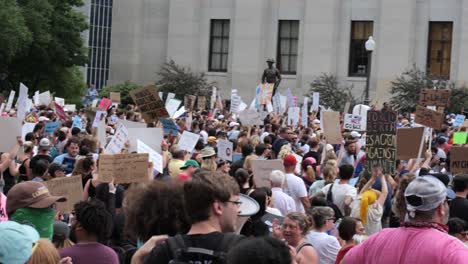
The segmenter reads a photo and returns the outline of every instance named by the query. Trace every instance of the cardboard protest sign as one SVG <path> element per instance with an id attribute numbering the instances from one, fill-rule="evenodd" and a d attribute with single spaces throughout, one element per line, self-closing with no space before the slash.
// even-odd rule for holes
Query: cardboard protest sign
<path id="1" fill-rule="evenodd" d="M 64 110 L 60 105 L 55 102 L 54 103 L 55 107 L 55 111 L 58 117 L 66 122 L 67 118 L 66 114 Z"/>
<path id="2" fill-rule="evenodd" d="M 111 182 L 114 177 L 114 183 L 130 183 L 147 182 L 149 181 L 148 172 L 148 165 L 149 155 L 146 153 L 141 154 L 137 153 L 130 154 L 115 154 L 111 155 L 105 154 L 101 154 L 99 158 L 99 169 L 98 180 L 102 182 Z"/>
<path id="3" fill-rule="evenodd" d="M 451 154 L 450 159 L 451 161 L 450 170 L 452 174 L 464 173 L 468 173 L 468 148 L 464 147 L 453 146 L 450 151 Z"/>
<path id="4" fill-rule="evenodd" d="M 233 148 L 233 144 L 232 142 L 227 140 L 219 139 L 217 143 L 218 157 L 224 160 L 233 162 L 232 161 Z"/>
<path id="5" fill-rule="evenodd" d="M 431 110 L 427 108 L 417 105 L 416 110 L 415 122 L 422 125 L 436 129 L 441 129 L 443 122 L 443 114 L 439 112 Z"/>
<path id="6" fill-rule="evenodd" d="M 185 150 L 188 152 L 191 152 L 194 148 L 200 137 L 200 135 L 196 134 L 186 131 L 184 131 L 180 139 L 179 140 L 178 145 L 180 149 Z"/>
<path id="7" fill-rule="evenodd" d="M 166 108 L 168 113 L 170 117 L 172 117 L 179 107 L 181 103 L 181 101 L 176 99 L 168 99 L 170 100 L 166 101 Z"/>
<path id="8" fill-rule="evenodd" d="M 119 123 L 118 122 L 116 131 L 114 135 L 105 149 L 105 153 L 110 154 L 116 154 L 120 153 L 125 146 L 126 141 L 127 143 L 128 137 L 128 131 L 126 127 L 121 123 Z"/>
<path id="9" fill-rule="evenodd" d="M 252 160 L 252 169 L 254 180 L 255 183 L 257 188 L 260 187 L 271 187 L 271 184 L 269 179 L 270 175 L 273 170 L 279 170 L 284 172 L 284 168 L 282 160 L 276 159 L 274 160 Z"/>
<path id="10" fill-rule="evenodd" d="M 17 143 L 17 137 L 22 135 L 22 122 L 20 119 L 11 117 L 0 117 L 0 131 L 3 131 L 2 134 L 0 142 L 0 152 L 7 152 L 11 151 L 12 147 Z"/>
<path id="11" fill-rule="evenodd" d="M 178 130 L 176 124 L 170 119 L 160 119 L 161 122 L 163 126 L 164 132 L 165 135 L 170 134 L 177 136 L 178 134 Z"/>
<path id="12" fill-rule="evenodd" d="M 288 118 L 287 122 L 288 126 L 290 126 L 297 127 L 299 123 L 300 115 L 300 108 L 298 107 L 289 107 L 288 110 Z"/>
<path id="13" fill-rule="evenodd" d="M 244 125 L 249 126 L 258 125 L 262 125 L 263 123 L 263 121 L 261 119 L 260 113 L 255 110 L 244 110 L 244 111 L 240 113 L 239 118 L 243 126 Z"/>
<path id="14" fill-rule="evenodd" d="M 163 157 L 156 151 L 151 148 L 142 141 L 138 139 L 137 142 L 137 153 L 147 153 L 149 156 L 149 161 L 153 162 L 154 167 L 159 173 L 163 173 Z"/>
<path id="15" fill-rule="evenodd" d="M 361 125 L 362 123 L 362 117 L 361 115 L 345 114 L 344 121 L 344 129 L 351 130 L 362 131 Z"/>
<path id="16" fill-rule="evenodd" d="M 467 140 L 467 132 L 455 132 L 453 135 L 453 144 L 456 145 L 462 145 L 466 144 Z"/>
<path id="17" fill-rule="evenodd" d="M 323 129 L 325 137 L 326 137 L 327 143 L 332 144 L 341 144 L 342 142 L 342 136 L 340 128 L 340 116 L 339 112 L 329 111 L 323 111 L 322 114 L 321 124 L 323 125 Z"/>
<path id="18" fill-rule="evenodd" d="M 465 120 L 462 125 L 462 127 L 468 128 L 468 120 L 465 119 Z"/>
<path id="19" fill-rule="evenodd" d="M 11 90 L 6 106 L 5 109 L 5 111 L 9 112 L 8 111 L 11 109 L 13 102 L 16 92 L 13 90 Z"/>
<path id="20" fill-rule="evenodd" d="M 45 91 L 47 92 L 40 93 L 39 96 L 39 104 L 42 105 L 49 105 L 51 103 L 52 99 L 50 93 L 50 91 Z"/>
<path id="21" fill-rule="evenodd" d="M 120 103 L 121 101 L 121 96 L 120 92 L 110 92 L 110 98 L 112 102 Z"/>
<path id="22" fill-rule="evenodd" d="M 366 148 L 366 157 L 365 168 L 370 173 L 373 166 L 378 165 L 381 167 L 384 174 L 393 174 L 395 169 L 396 153 L 396 130 L 397 116 L 396 112 L 390 111 L 377 111 L 371 110 L 367 112 L 367 125 Z"/>
<path id="23" fill-rule="evenodd" d="M 58 121 L 54 122 L 47 122 L 44 129 L 44 133 L 47 135 L 52 135 L 60 126 L 60 122 Z"/>
<path id="24" fill-rule="evenodd" d="M 195 102 L 197 98 L 197 97 L 193 95 L 186 95 L 184 98 L 184 105 L 186 110 L 189 111 L 195 110 L 194 109 Z"/>
<path id="25" fill-rule="evenodd" d="M 25 137 L 27 133 L 33 132 L 33 130 L 36 125 L 36 123 L 27 123 L 29 122 L 25 123 L 22 127 L 22 140 L 25 141 Z"/>
<path id="26" fill-rule="evenodd" d="M 43 182 L 51 194 L 55 196 L 63 196 L 67 198 L 67 202 L 57 202 L 57 211 L 64 213 L 70 213 L 74 210 L 74 205 L 82 200 L 83 194 L 83 189 L 82 180 L 80 176 L 71 176 L 69 177 L 62 177 L 56 178 Z"/>
<path id="27" fill-rule="evenodd" d="M 446 107 L 448 106 L 450 99 L 450 90 L 446 90 L 446 89 L 442 90 L 426 89 L 422 89 L 422 90 L 419 97 L 419 104 L 423 106 L 429 106 Z"/>
<path id="28" fill-rule="evenodd" d="M 160 118 L 164 118 L 169 117 L 168 113 L 163 102 L 159 97 L 155 87 L 152 85 L 147 86 L 130 91 L 130 95 L 140 109 L 142 113 L 143 117 L 148 124 Z"/>
<path id="29" fill-rule="evenodd" d="M 415 158 L 418 158 L 420 143 L 423 137 L 424 133 L 424 127 L 416 127 L 414 128 L 401 128 L 397 129 L 397 149 L 396 158 L 402 160 L 407 160 Z M 421 153 L 425 153 L 425 145 L 421 152 Z"/>
<path id="30" fill-rule="evenodd" d="M 206 108 L 206 97 L 202 96 L 198 96 L 197 99 L 197 108 L 200 110 L 205 110 Z"/>
<path id="31" fill-rule="evenodd" d="M 455 120 L 453 122 L 453 126 L 456 127 L 462 126 L 465 120 L 465 115 L 458 114 L 457 116 L 456 114 Z"/>

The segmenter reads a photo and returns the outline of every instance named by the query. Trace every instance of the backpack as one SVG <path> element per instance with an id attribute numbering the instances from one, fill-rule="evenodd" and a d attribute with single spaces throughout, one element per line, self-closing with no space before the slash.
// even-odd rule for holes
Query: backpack
<path id="1" fill-rule="evenodd" d="M 167 244 L 171 253 L 173 259 L 168 263 L 173 264 L 196 263 L 225 264 L 227 259 L 226 258 L 229 248 L 236 242 L 243 237 L 233 233 L 225 233 L 219 244 L 219 246 L 216 250 L 212 250 L 204 248 L 194 247 L 187 246 L 181 234 L 171 237 L 167 240 Z"/>
<path id="2" fill-rule="evenodd" d="M 335 219 L 337 220 L 343 218 L 343 214 L 342 213 L 336 204 L 334 204 L 332 193 L 332 188 L 334 184 L 335 183 L 332 183 L 327 194 L 326 201 L 327 201 L 327 205 L 332 208 L 335 214 Z"/>

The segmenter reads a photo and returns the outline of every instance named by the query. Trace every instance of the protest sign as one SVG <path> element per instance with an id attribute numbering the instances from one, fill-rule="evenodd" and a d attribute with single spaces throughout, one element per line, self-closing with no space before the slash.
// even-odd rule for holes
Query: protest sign
<path id="1" fill-rule="evenodd" d="M 260 113 L 255 110 L 244 110 L 244 111 L 240 113 L 239 118 L 243 126 L 244 125 L 249 126 L 258 125 L 262 125 L 263 123 L 263 121 L 261 119 Z"/>
<path id="2" fill-rule="evenodd" d="M 462 127 L 468 128 L 468 120 L 465 119 L 465 120 L 462 125 Z"/>
<path id="3" fill-rule="evenodd" d="M 301 124 L 303 127 L 307 127 L 308 125 L 308 97 L 304 97 L 304 100 L 302 108 L 301 117 Z"/>
<path id="4" fill-rule="evenodd" d="M 163 126 L 164 132 L 165 135 L 170 134 L 177 136 L 178 134 L 178 130 L 176 124 L 170 119 L 160 119 L 161 122 Z"/>
<path id="5" fill-rule="evenodd" d="M 97 129 L 97 138 L 100 143 L 100 146 L 103 147 L 105 146 L 107 142 L 106 137 L 106 127 L 105 120 L 101 120 L 98 125 L 96 129 Z"/>
<path id="6" fill-rule="evenodd" d="M 251 161 L 252 167 L 252 173 L 253 171 L 255 185 L 257 188 L 262 187 L 271 187 L 270 179 L 270 175 L 273 170 L 279 170 L 284 172 L 284 168 L 283 163 L 280 159 L 277 159 L 273 160 L 253 160 Z"/>
<path id="7" fill-rule="evenodd" d="M 313 92 L 312 101 L 312 103 L 310 111 L 313 112 L 318 112 L 319 106 L 319 100 L 320 94 L 317 92 Z"/>
<path id="8" fill-rule="evenodd" d="M 188 152 L 191 152 L 194 148 L 200 137 L 200 135 L 196 134 L 186 131 L 185 130 L 179 140 L 178 145 L 180 149 L 185 150 Z"/>
<path id="9" fill-rule="evenodd" d="M 344 108 L 343 113 L 347 114 L 349 112 L 350 106 L 350 102 L 348 102 L 350 101 L 346 102 Z"/>
<path id="10" fill-rule="evenodd" d="M 111 106 L 112 102 L 112 100 L 104 97 L 100 99 L 99 108 L 104 111 L 105 111 Z"/>
<path id="11" fill-rule="evenodd" d="M 147 123 L 153 122 L 160 118 L 164 118 L 169 117 L 167 111 L 163 102 L 159 97 L 155 87 L 152 85 L 147 86 L 130 91 L 130 95 L 140 109 L 142 113 L 143 117 Z"/>
<path id="12" fill-rule="evenodd" d="M 443 122 L 443 115 L 442 113 L 417 105 L 416 110 L 415 122 L 422 125 L 436 129 L 441 129 Z"/>
<path id="13" fill-rule="evenodd" d="M 415 158 L 419 158 L 418 155 L 419 155 L 420 143 L 423 137 L 424 133 L 424 127 L 416 127 L 414 128 L 401 128 L 397 129 L 397 147 L 396 158 L 402 160 L 407 160 Z M 425 153 L 425 148 L 423 148 L 421 153 Z"/>
<path id="14" fill-rule="evenodd" d="M 98 127 L 99 123 L 103 120 L 104 120 L 107 115 L 107 112 L 105 111 L 96 111 L 96 113 L 95 117 L 93 121 L 92 127 Z"/>
<path id="15" fill-rule="evenodd" d="M 60 126 L 60 122 L 58 121 L 54 122 L 47 122 L 44 129 L 44 133 L 47 135 L 52 135 Z"/>
<path id="16" fill-rule="evenodd" d="M 233 144 L 232 142 L 227 140 L 219 139 L 217 143 L 218 157 L 224 160 L 233 162 L 232 161 L 233 148 Z"/>
<path id="17" fill-rule="evenodd" d="M 170 100 L 166 101 L 166 109 L 169 115 L 169 117 L 172 117 L 179 107 L 181 103 L 181 101 L 176 99 L 168 99 Z"/>
<path id="18" fill-rule="evenodd" d="M 300 112 L 300 108 L 298 107 L 289 107 L 288 110 L 288 118 L 287 122 L 288 126 L 298 127 L 296 126 L 299 124 Z"/>
<path id="19" fill-rule="evenodd" d="M 217 96 L 217 89 L 214 85 L 212 88 L 212 92 L 210 100 L 210 109 L 214 109 L 215 104 Z"/>
<path id="20" fill-rule="evenodd" d="M 468 148 L 466 147 L 455 147 L 455 146 L 451 148 L 450 153 L 450 157 L 451 163 L 450 170 L 453 175 L 460 173 L 468 173 Z"/>
<path id="21" fill-rule="evenodd" d="M 455 120 L 453 122 L 453 126 L 456 127 L 462 126 L 465 120 L 465 115 L 458 114 L 457 116 L 456 114 Z"/>
<path id="22" fill-rule="evenodd" d="M 344 123 L 344 129 L 351 130 L 361 131 L 363 130 L 361 127 L 362 121 L 362 117 L 361 115 L 345 114 Z"/>
<path id="23" fill-rule="evenodd" d="M 173 93 L 171 93 L 169 92 L 166 98 L 165 103 L 167 107 L 167 103 L 172 99 L 175 98 L 175 94 Z"/>
<path id="24" fill-rule="evenodd" d="M 0 152 L 7 152 L 11 151 L 12 147 L 17 143 L 17 137 L 21 136 L 22 134 L 22 120 L 12 117 L 0 117 L 0 131 L 3 131 L 2 134 L 0 142 Z"/>
<path id="25" fill-rule="evenodd" d="M 64 121 L 68 120 L 67 119 L 67 118 L 66 114 L 64 110 L 60 105 L 55 102 L 54 101 L 55 111 L 58 117 Z"/>
<path id="26" fill-rule="evenodd" d="M 326 137 L 327 143 L 332 144 L 341 144 L 342 142 L 342 137 L 340 127 L 340 116 L 339 112 L 329 111 L 323 111 L 322 113 L 321 124 L 322 124 L 325 137 Z"/>
<path id="27" fill-rule="evenodd" d="M 114 177 L 114 184 L 125 183 L 132 183 L 145 182 L 149 181 L 148 172 L 148 165 L 149 155 L 146 153 L 141 154 L 139 153 L 134 153 L 130 154 L 115 154 L 111 155 L 105 154 L 101 154 L 99 158 L 99 168 L 98 181 L 105 182 L 111 182 Z"/>
<path id="28" fill-rule="evenodd" d="M 450 90 L 446 90 L 446 89 L 442 90 L 426 89 L 422 89 L 419 98 L 419 104 L 423 106 L 429 106 L 446 107 L 448 106 L 450 98 Z"/>
<path id="29" fill-rule="evenodd" d="M 5 108 L 5 103 L 1 103 L 0 108 L 0 114 L 2 114 Z"/>
<path id="30" fill-rule="evenodd" d="M 183 115 L 186 112 L 185 107 L 186 106 L 183 106 L 175 112 L 172 117 L 172 118 L 176 119 Z"/>
<path id="31" fill-rule="evenodd" d="M 82 120 L 80 116 L 77 115 L 73 117 L 73 121 L 72 128 L 77 127 L 81 129 L 83 129 Z"/>
<path id="32" fill-rule="evenodd" d="M 112 102 L 120 103 L 121 101 L 121 96 L 120 92 L 110 92 L 110 98 Z"/>
<path id="33" fill-rule="evenodd" d="M 34 105 L 38 105 L 40 104 L 39 97 L 39 91 L 37 91 L 39 90 L 35 91 L 34 96 L 33 94 Z"/>
<path id="34" fill-rule="evenodd" d="M 359 104 L 355 106 L 354 105 L 352 112 L 353 115 L 359 115 L 362 117 L 361 122 L 361 130 L 364 131 L 366 130 L 367 126 L 367 113 L 369 109 L 370 111 L 370 107 L 366 105 Z"/>
<path id="35" fill-rule="evenodd" d="M 27 133 L 33 132 L 34 128 L 36 125 L 36 123 L 25 123 L 22 127 L 22 140 L 25 141 L 25 137 Z"/>
<path id="36" fill-rule="evenodd" d="M 137 141 L 138 139 L 145 143 L 151 148 L 161 154 L 161 143 L 163 139 L 163 128 L 128 128 L 128 140 L 130 145 L 129 148 L 129 152 L 137 151 Z"/>
<path id="37" fill-rule="evenodd" d="M 54 102 L 55 102 L 61 106 L 64 107 L 65 105 L 65 99 L 63 98 L 58 97 L 54 97 Z"/>
<path id="38" fill-rule="evenodd" d="M 40 93 L 39 96 L 39 104 L 42 105 L 48 105 L 50 104 L 52 100 L 51 98 L 50 91 L 45 91 L 47 92 Z"/>
<path id="39" fill-rule="evenodd" d="M 272 94 L 275 83 L 265 83 L 263 84 L 259 84 L 260 88 L 259 103 L 261 105 L 265 105 L 271 102 Z"/>
<path id="40" fill-rule="evenodd" d="M 51 195 L 58 196 L 63 196 L 67 198 L 67 202 L 57 202 L 56 206 L 57 206 L 56 210 L 63 214 L 72 212 L 76 203 L 80 202 L 83 198 L 83 189 L 82 180 L 80 176 L 72 176 L 68 177 L 62 177 L 56 178 L 43 182 L 49 191 Z"/>
<path id="41" fill-rule="evenodd" d="M 22 120 L 25 118 L 27 112 L 29 112 L 30 108 L 30 106 L 28 100 L 28 88 L 22 83 L 20 83 L 20 90 L 17 102 L 17 117 Z"/>
<path id="42" fill-rule="evenodd" d="M 197 108 L 200 110 L 205 110 L 206 106 L 206 98 L 203 96 L 198 96 L 197 99 Z"/>
<path id="43" fill-rule="evenodd" d="M 67 104 L 64 106 L 64 110 L 67 111 L 72 112 L 76 111 L 76 105 L 74 104 Z"/>
<path id="44" fill-rule="evenodd" d="M 91 102 L 91 107 L 94 108 L 96 108 L 98 104 L 99 100 L 97 99 L 93 99 L 92 104 Z"/>
<path id="45" fill-rule="evenodd" d="M 128 137 L 128 131 L 126 127 L 121 123 L 119 123 L 118 122 L 116 131 L 114 135 L 105 149 L 105 153 L 110 154 L 116 154 L 120 153 L 125 146 L 126 141 L 127 143 Z"/>
<path id="46" fill-rule="evenodd" d="M 13 90 L 11 90 L 6 106 L 5 109 L 5 111 L 9 112 L 8 111 L 11 109 L 13 102 L 16 92 Z"/>
<path id="47" fill-rule="evenodd" d="M 149 156 L 149 161 L 153 162 L 154 167 L 159 173 L 163 173 L 163 157 L 156 151 L 151 148 L 142 141 L 138 139 L 137 142 L 137 153 L 147 153 Z"/>
<path id="48" fill-rule="evenodd" d="M 194 108 L 195 102 L 197 97 L 193 95 L 186 95 L 184 98 L 184 104 L 185 108 L 187 111 L 191 111 L 195 109 Z"/>
<path id="49" fill-rule="evenodd" d="M 146 128 L 147 126 L 147 124 L 142 122 L 137 122 L 125 120 L 118 120 L 118 122 L 123 124 L 126 128 Z"/>
<path id="50" fill-rule="evenodd" d="M 393 174 L 395 169 L 396 153 L 396 130 L 397 116 L 396 112 L 390 111 L 379 111 L 369 110 L 367 113 L 367 125 L 366 148 L 366 158 L 365 167 L 368 172 L 371 172 L 372 167 L 377 165 L 381 167 L 384 174 Z"/>
<path id="51" fill-rule="evenodd" d="M 231 101 L 230 110 L 232 113 L 237 113 L 239 112 L 239 108 L 242 101 L 242 98 L 240 96 L 236 95 L 232 95 L 231 97 Z"/>
<path id="52" fill-rule="evenodd" d="M 287 104 L 288 108 L 290 107 L 294 107 L 296 106 L 294 100 L 291 89 L 289 87 L 286 92 Z"/>
<path id="53" fill-rule="evenodd" d="M 458 145 L 462 145 L 466 144 L 467 140 L 467 132 L 455 132 L 453 136 L 453 144 Z"/>

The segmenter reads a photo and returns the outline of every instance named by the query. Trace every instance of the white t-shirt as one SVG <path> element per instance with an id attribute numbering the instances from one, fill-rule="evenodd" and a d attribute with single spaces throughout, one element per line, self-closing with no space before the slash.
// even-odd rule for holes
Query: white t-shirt
<path id="1" fill-rule="evenodd" d="M 356 188 L 348 184 L 340 184 L 334 183 L 336 184 L 333 184 L 332 192 L 333 200 L 334 204 L 339 208 L 343 215 L 345 215 L 344 208 L 344 201 L 346 196 L 350 196 L 353 200 L 357 198 L 357 192 Z M 325 194 L 325 196 L 327 195 L 330 188 L 331 184 L 329 184 L 322 188 L 321 192 Z"/>
<path id="2" fill-rule="evenodd" d="M 305 212 L 305 210 L 302 203 L 300 198 L 306 197 L 308 196 L 307 192 L 306 187 L 302 179 L 297 176 L 293 174 L 287 173 L 286 176 L 287 186 L 283 187 L 283 191 L 293 199 L 295 203 L 296 207 L 296 211 L 301 212 Z"/>
<path id="3" fill-rule="evenodd" d="M 367 235 L 369 236 L 382 230 L 382 226 L 381 221 L 383 214 L 383 208 L 377 200 L 373 204 L 369 205 L 368 210 L 366 222 L 364 226 Z M 351 203 L 351 217 L 360 218 L 361 195 L 359 195 L 356 200 Z"/>
<path id="4" fill-rule="evenodd" d="M 322 232 L 310 231 L 306 236 L 307 241 L 312 244 L 318 255 L 319 259 L 319 264 L 334 264 L 336 260 L 337 255 L 341 247 L 336 237 L 328 235 L 327 233 Z"/>
<path id="5" fill-rule="evenodd" d="M 273 187 L 272 190 L 273 204 L 274 208 L 278 209 L 280 211 L 282 215 L 286 215 L 291 212 L 295 212 L 296 210 L 296 205 L 294 201 L 290 196 L 283 192 L 282 188 Z"/>

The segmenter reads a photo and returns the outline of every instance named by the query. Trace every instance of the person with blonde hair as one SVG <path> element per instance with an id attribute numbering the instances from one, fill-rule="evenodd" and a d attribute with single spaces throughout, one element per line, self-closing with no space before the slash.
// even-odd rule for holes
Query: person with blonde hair
<path id="1" fill-rule="evenodd" d="M 58 252 L 53 243 L 48 240 L 49 239 L 45 239 L 41 238 L 43 239 L 39 239 L 33 249 L 33 253 L 31 257 L 27 263 L 30 264 L 55 264 L 62 263 L 60 260 L 60 256 Z"/>
<path id="2" fill-rule="evenodd" d="M 213 174 L 215 173 L 217 169 L 217 165 L 216 160 L 217 156 L 215 150 L 211 147 L 205 147 L 201 152 L 201 154 L 202 162 L 200 167 L 205 170 L 210 172 Z"/>
<path id="3" fill-rule="evenodd" d="M 338 174 L 338 167 L 335 165 L 337 164 L 336 160 L 329 160 L 325 165 L 325 166 L 322 170 L 323 179 L 322 180 L 318 180 L 313 183 L 309 189 L 309 196 L 313 196 L 314 195 L 318 192 L 325 186 L 328 184 L 332 183 L 334 181 Z"/>

